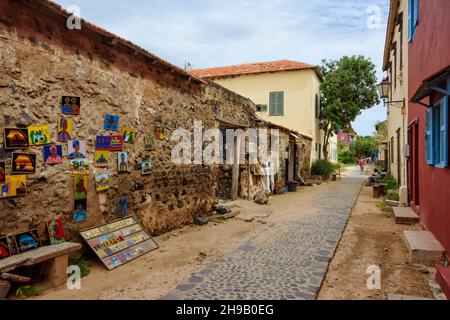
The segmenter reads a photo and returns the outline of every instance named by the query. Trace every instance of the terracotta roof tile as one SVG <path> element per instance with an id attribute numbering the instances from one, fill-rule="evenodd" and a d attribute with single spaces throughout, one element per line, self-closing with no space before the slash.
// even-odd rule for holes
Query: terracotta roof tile
<path id="1" fill-rule="evenodd" d="M 202 69 L 197 69 L 190 71 L 190 73 L 201 78 L 212 78 L 227 77 L 239 75 L 252 74 L 267 73 L 283 71 L 303 70 L 310 69 L 314 69 L 320 75 L 316 66 L 300 62 L 288 60 L 278 60 L 280 61 L 264 62 L 260 63 L 244 64 L 232 66 L 218 67 L 214 68 Z"/>

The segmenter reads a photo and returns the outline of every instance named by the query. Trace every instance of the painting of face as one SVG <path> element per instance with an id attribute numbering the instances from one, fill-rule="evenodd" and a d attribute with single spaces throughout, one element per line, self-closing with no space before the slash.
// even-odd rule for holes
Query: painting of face
<path id="1" fill-rule="evenodd" d="M 133 144 L 135 141 L 136 137 L 136 133 L 135 129 L 129 128 L 122 128 L 122 132 L 123 142 L 125 143 L 129 143 Z"/>
<path id="2" fill-rule="evenodd" d="M 119 152 L 118 155 L 118 172 L 121 173 L 125 173 L 129 172 L 129 169 L 128 156 L 126 152 Z"/>
<path id="3" fill-rule="evenodd" d="M 26 176 L 24 175 L 17 175 L 13 176 L 7 176 L 4 183 L 0 184 L 1 188 L 1 191 L 0 198 L 5 198 L 18 196 L 25 195 L 27 191 L 26 182 Z"/>
<path id="4" fill-rule="evenodd" d="M 95 177 L 95 179 L 96 191 L 99 192 L 107 190 L 110 188 L 109 181 L 109 175 L 107 174 L 103 174 Z"/>
<path id="5" fill-rule="evenodd" d="M 107 114 L 105 117 L 104 122 L 104 129 L 107 130 L 112 131 L 116 131 L 118 130 L 120 117 L 116 115 L 111 115 Z"/>
<path id="6" fill-rule="evenodd" d="M 111 136 L 98 136 L 96 137 L 95 150 L 100 151 L 108 151 L 110 150 L 111 142 Z"/>
<path id="7" fill-rule="evenodd" d="M 28 126 L 29 142 L 30 146 L 39 146 L 49 144 L 51 143 L 50 133 L 48 125 L 45 125 L 41 126 Z"/>
<path id="8" fill-rule="evenodd" d="M 25 149 L 29 147 L 29 144 L 28 129 L 20 128 L 5 128 L 4 131 L 4 139 L 5 149 Z"/>
<path id="9" fill-rule="evenodd" d="M 74 205 L 74 209 L 73 220 L 75 223 L 79 223 L 87 221 L 87 199 L 82 199 L 80 200 L 76 200 Z"/>
<path id="10" fill-rule="evenodd" d="M 11 169 L 12 174 L 34 174 L 36 171 L 36 154 L 30 153 L 13 153 L 12 156 L 12 171 Z"/>
<path id="11" fill-rule="evenodd" d="M 4 183 L 6 180 L 6 162 L 2 161 L 0 161 L 0 183 Z"/>
<path id="12" fill-rule="evenodd" d="M 57 141 L 64 142 L 68 142 L 66 141 L 72 140 L 72 136 L 73 122 L 72 118 L 68 117 L 59 116 L 58 118 L 57 137 Z"/>
<path id="13" fill-rule="evenodd" d="M 97 167 L 108 167 L 109 165 L 108 160 L 109 162 L 109 151 L 95 151 L 94 154 L 94 166 Z"/>
<path id="14" fill-rule="evenodd" d="M 151 160 L 144 160 L 142 163 L 142 173 L 143 175 L 147 175 L 151 173 L 153 164 Z"/>
<path id="15" fill-rule="evenodd" d="M 68 115 L 79 115 L 80 113 L 80 100 L 82 100 L 78 97 L 63 96 L 62 99 L 62 103 L 61 110 L 63 114 Z"/>
<path id="16" fill-rule="evenodd" d="M 55 245 L 60 244 L 65 242 L 65 235 L 62 223 L 60 219 L 56 218 L 47 222 L 47 227 L 49 235 L 50 243 L 51 245 Z"/>
<path id="17" fill-rule="evenodd" d="M 68 142 L 68 157 L 69 159 L 78 158 L 85 158 L 86 156 L 86 142 L 81 140 L 71 140 L 69 141 Z"/>
<path id="18" fill-rule="evenodd" d="M 48 146 L 44 146 L 43 153 L 44 151 L 44 161 L 45 165 L 51 165 L 58 164 L 63 162 L 63 155 L 62 146 L 60 145 L 52 145 Z"/>
<path id="19" fill-rule="evenodd" d="M 110 151 L 122 151 L 123 149 L 123 137 L 120 135 L 113 135 L 112 137 L 111 135 Z"/>

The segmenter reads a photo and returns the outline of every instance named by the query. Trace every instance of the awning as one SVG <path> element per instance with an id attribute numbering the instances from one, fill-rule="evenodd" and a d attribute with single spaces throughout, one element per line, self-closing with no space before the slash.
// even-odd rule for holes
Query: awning
<path id="1" fill-rule="evenodd" d="M 434 92 L 443 93 L 441 94 L 450 95 L 450 66 L 448 68 L 438 74 L 435 75 L 424 81 L 423 83 L 416 92 L 411 99 L 411 102 L 420 104 L 425 106 L 429 108 L 430 106 L 420 101 L 430 96 Z"/>
<path id="2" fill-rule="evenodd" d="M 300 140 L 301 138 L 296 135 L 292 133 L 290 133 L 290 136 L 296 139 L 296 140 Z"/>

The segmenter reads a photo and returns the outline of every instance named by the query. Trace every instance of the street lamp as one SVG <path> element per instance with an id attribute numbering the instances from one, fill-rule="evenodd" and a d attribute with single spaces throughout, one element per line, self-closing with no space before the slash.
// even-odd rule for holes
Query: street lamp
<path id="1" fill-rule="evenodd" d="M 390 101 L 388 100 L 391 83 L 386 79 L 384 79 L 381 83 L 377 85 L 377 87 L 380 97 L 383 101 L 385 105 L 396 104 L 400 103 L 403 105 L 399 106 L 395 107 L 399 107 L 403 109 L 407 106 L 406 105 L 405 99 L 397 101 Z"/>

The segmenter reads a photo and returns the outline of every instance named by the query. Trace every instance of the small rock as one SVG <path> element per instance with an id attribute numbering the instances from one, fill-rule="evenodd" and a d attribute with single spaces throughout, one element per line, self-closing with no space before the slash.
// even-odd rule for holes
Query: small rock
<path id="1" fill-rule="evenodd" d="M 208 256 L 209 255 L 202 251 L 199 252 L 199 257 L 203 259 L 207 258 Z"/>
<path id="2" fill-rule="evenodd" d="M 420 273 L 425 274 L 430 274 L 430 271 L 428 269 L 424 268 L 423 268 L 419 270 Z"/>
<path id="3" fill-rule="evenodd" d="M 263 205 L 267 204 L 269 201 L 269 200 L 265 192 L 263 191 L 259 191 L 261 192 L 258 192 L 255 198 L 255 203 Z"/>
<path id="4" fill-rule="evenodd" d="M 194 224 L 197 225 L 206 225 L 210 220 L 209 218 L 203 217 L 196 217 L 194 220 Z"/>
<path id="5" fill-rule="evenodd" d="M 257 221 L 258 223 L 263 224 L 267 224 L 267 221 L 263 220 L 262 221 L 261 219 Z"/>
<path id="6" fill-rule="evenodd" d="M 27 113 L 23 111 L 22 111 L 19 119 L 16 123 L 17 126 L 20 127 L 27 127 L 32 124 L 33 118 Z"/>

